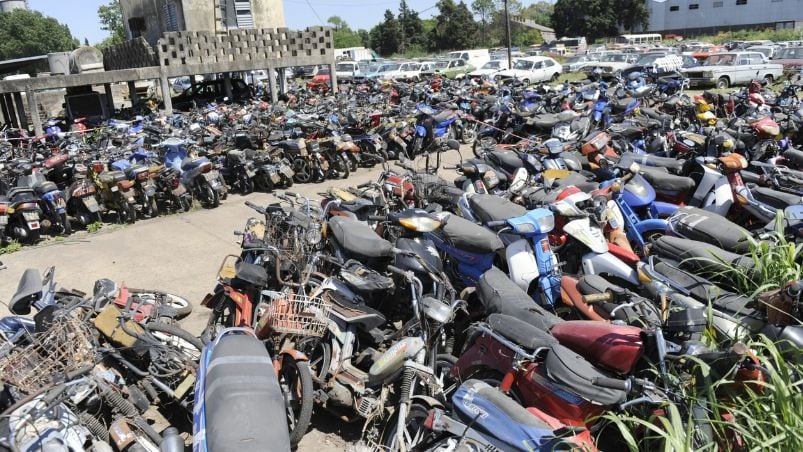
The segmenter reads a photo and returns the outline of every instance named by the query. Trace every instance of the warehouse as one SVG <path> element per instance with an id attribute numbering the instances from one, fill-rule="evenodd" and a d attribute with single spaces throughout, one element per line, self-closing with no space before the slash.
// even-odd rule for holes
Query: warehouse
<path id="1" fill-rule="evenodd" d="M 705 34 L 742 29 L 781 29 L 786 28 L 799 29 L 803 28 L 803 0 L 668 0 L 664 1 L 646 0 L 650 14 L 647 31 L 665 34 L 671 33 L 683 35 Z"/>

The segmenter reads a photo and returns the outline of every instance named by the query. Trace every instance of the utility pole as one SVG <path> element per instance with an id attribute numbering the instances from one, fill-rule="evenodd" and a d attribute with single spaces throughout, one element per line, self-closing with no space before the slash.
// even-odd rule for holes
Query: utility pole
<path id="1" fill-rule="evenodd" d="M 504 0 L 505 25 L 506 37 L 507 47 L 507 51 L 508 69 L 512 69 L 512 56 L 511 43 L 510 26 L 508 4 L 508 0 Z"/>

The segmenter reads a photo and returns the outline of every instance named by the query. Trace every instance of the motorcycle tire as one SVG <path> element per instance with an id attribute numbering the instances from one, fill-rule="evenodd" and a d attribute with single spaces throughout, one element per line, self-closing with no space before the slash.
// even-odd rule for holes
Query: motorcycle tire
<path id="1" fill-rule="evenodd" d="M 262 192 L 272 192 L 274 189 L 274 184 L 267 175 L 263 173 L 255 179 L 255 188 Z"/>
<path id="2" fill-rule="evenodd" d="M 145 203 L 146 215 L 150 218 L 155 218 L 159 216 L 159 210 L 157 202 L 155 198 L 151 197 L 152 198 L 147 198 Z"/>
<path id="3" fill-rule="evenodd" d="M 312 181 L 313 177 L 313 170 L 310 164 L 305 158 L 298 157 L 293 160 L 292 164 L 292 168 L 295 173 L 293 177 L 294 181 L 300 183 L 308 183 Z"/>
<path id="4" fill-rule="evenodd" d="M 470 124 L 465 127 L 462 132 L 461 139 L 462 144 L 467 144 L 465 145 L 471 144 L 475 142 L 477 137 L 477 129 L 476 124 Z"/>
<path id="5" fill-rule="evenodd" d="M 428 417 L 431 407 L 421 403 L 410 403 L 406 424 L 408 431 L 407 437 L 411 438 L 411 442 L 405 445 L 405 450 L 416 450 L 416 446 L 427 441 L 429 433 L 430 436 L 432 431 L 424 427 L 424 423 Z M 382 434 L 382 450 L 392 452 L 401 450 L 400 446 L 397 441 L 398 413 L 398 409 L 397 411 L 390 417 Z"/>
<path id="6" fill-rule="evenodd" d="M 121 223 L 134 224 L 136 221 L 136 212 L 132 206 L 126 202 L 122 202 L 120 205 L 120 210 L 118 214 Z"/>
<path id="7" fill-rule="evenodd" d="M 204 207 L 211 209 L 219 206 L 220 202 L 219 194 L 215 189 L 208 185 L 207 185 L 202 189 L 205 191 L 204 196 Z"/>
<path id="8" fill-rule="evenodd" d="M 293 447 L 297 446 L 305 434 L 310 424 L 313 406 L 313 390 L 312 376 L 308 362 L 298 361 L 286 355 L 282 358 L 282 365 L 279 371 L 279 382 L 286 400 L 285 404 L 288 410 L 288 426 L 290 430 L 290 442 Z"/>
<path id="9" fill-rule="evenodd" d="M 68 236 L 72 234 L 72 230 L 70 222 L 68 217 L 66 213 L 62 213 L 61 215 L 60 213 L 60 219 L 62 230 L 63 235 Z"/>
<path id="10" fill-rule="evenodd" d="M 348 165 L 351 172 L 356 172 L 359 166 L 359 163 L 354 155 L 350 153 L 348 156 Z"/>
<path id="11" fill-rule="evenodd" d="M 296 345 L 297 350 L 302 352 L 309 358 L 308 365 L 312 374 L 317 381 L 326 381 L 331 360 L 331 345 L 327 340 L 315 337 L 300 338 Z"/>
<path id="12" fill-rule="evenodd" d="M 204 345 L 200 339 L 177 325 L 170 324 L 159 322 L 150 322 L 145 325 L 148 331 L 161 342 L 165 343 L 169 346 L 179 348 L 186 355 L 194 359 L 199 359 Z"/>
<path id="13" fill-rule="evenodd" d="M 157 304 L 168 306 L 175 310 L 177 315 L 178 320 L 192 313 L 193 307 L 189 300 L 178 295 L 157 290 L 145 289 L 139 289 L 129 288 L 128 291 L 130 295 L 136 295 L 142 298 L 152 299 Z"/>
<path id="14" fill-rule="evenodd" d="M 254 183 L 252 179 L 248 177 L 247 173 L 241 173 L 238 177 L 238 183 L 241 194 L 246 195 L 252 193 L 254 190 Z"/>
<path id="15" fill-rule="evenodd" d="M 411 157 L 414 157 L 420 154 L 421 152 L 423 142 L 423 138 L 418 135 L 416 135 L 413 139 L 412 143 L 410 145 L 411 153 Z"/>

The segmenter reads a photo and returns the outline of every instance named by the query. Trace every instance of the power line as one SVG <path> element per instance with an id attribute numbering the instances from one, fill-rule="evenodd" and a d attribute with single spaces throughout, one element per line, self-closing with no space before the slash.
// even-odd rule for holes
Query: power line
<path id="1" fill-rule="evenodd" d="M 313 7 L 309 0 L 305 0 L 307 4 L 314 14 L 318 19 L 321 24 L 325 24 L 327 22 L 324 22 L 322 18 L 319 16 L 317 12 Z"/>

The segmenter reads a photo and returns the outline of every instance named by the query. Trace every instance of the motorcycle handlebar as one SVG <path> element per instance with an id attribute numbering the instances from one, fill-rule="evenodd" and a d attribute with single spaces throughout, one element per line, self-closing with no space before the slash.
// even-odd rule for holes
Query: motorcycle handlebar
<path id="1" fill-rule="evenodd" d="M 395 273 L 403 277 L 407 277 L 407 273 L 403 270 L 399 268 L 392 265 L 388 265 L 387 268 L 389 272 Z"/>
<path id="2" fill-rule="evenodd" d="M 629 392 L 631 388 L 631 381 L 605 377 L 595 377 L 591 379 L 591 383 L 596 386 Z"/>
<path id="3" fill-rule="evenodd" d="M 373 182 L 370 181 L 357 185 L 358 190 L 359 189 L 368 188 L 372 186 L 373 186 Z"/>
<path id="4" fill-rule="evenodd" d="M 595 294 L 583 295 L 583 301 L 588 304 L 592 304 L 596 303 L 613 301 L 613 292 L 605 292 L 603 293 Z"/>
<path id="5" fill-rule="evenodd" d="M 264 215 L 266 212 L 265 208 L 259 206 L 249 201 L 245 201 L 245 205 L 250 208 L 251 208 L 260 213 Z"/>

